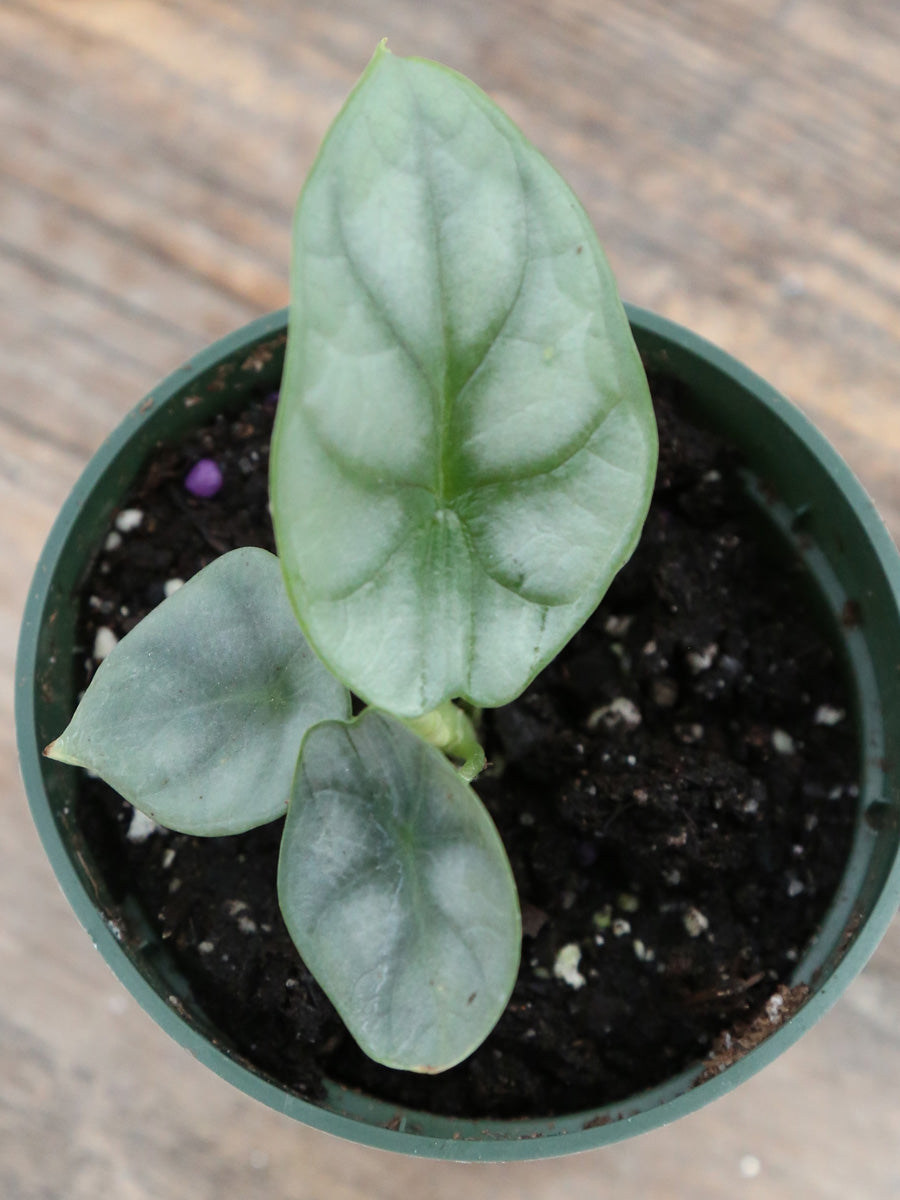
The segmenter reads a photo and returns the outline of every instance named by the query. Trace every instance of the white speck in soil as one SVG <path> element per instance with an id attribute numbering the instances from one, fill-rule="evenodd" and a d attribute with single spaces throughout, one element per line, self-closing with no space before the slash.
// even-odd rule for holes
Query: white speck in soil
<path id="1" fill-rule="evenodd" d="M 295 989 L 298 985 L 298 981 L 293 978 L 287 978 L 284 985 L 287 990 Z"/>
<path id="2" fill-rule="evenodd" d="M 247 902 L 239 899 L 225 901 L 225 906 L 228 916 L 235 917 L 248 908 Z"/>
<path id="3" fill-rule="evenodd" d="M 774 993 L 767 1001 L 765 1007 L 766 1014 L 770 1023 L 777 1024 L 781 1022 L 783 1014 L 784 998 L 782 994 L 778 993 Z"/>
<path id="4" fill-rule="evenodd" d="M 121 547 L 122 543 L 122 539 L 121 535 L 118 531 L 114 530 L 107 535 L 104 544 L 104 550 L 108 552 L 113 552 Z"/>
<path id="5" fill-rule="evenodd" d="M 576 990 L 582 987 L 587 982 L 578 969 L 581 957 L 580 947 L 575 943 L 569 943 L 560 949 L 554 962 L 553 973 L 555 977 L 562 980 L 569 986 Z"/>
<path id="6" fill-rule="evenodd" d="M 789 880 L 787 888 L 787 895 L 791 898 L 795 898 L 803 893 L 805 890 L 804 884 L 800 880 L 794 877 Z"/>
<path id="7" fill-rule="evenodd" d="M 631 924 L 626 918 L 617 918 L 612 922 L 611 931 L 615 937 L 622 937 L 631 932 Z"/>
<path id="8" fill-rule="evenodd" d="M 843 720 L 846 714 L 843 709 L 836 708 L 830 705 L 825 704 L 818 706 L 813 719 L 815 724 L 826 726 L 834 726 Z"/>
<path id="9" fill-rule="evenodd" d="M 697 675 L 709 669 L 713 664 L 718 654 L 718 644 L 711 643 L 699 651 L 689 651 L 686 655 L 686 660 L 688 667 L 692 674 Z"/>
<path id="10" fill-rule="evenodd" d="M 685 913 L 683 917 L 683 922 L 685 929 L 691 938 L 697 938 L 709 928 L 709 920 L 703 912 L 697 908 L 692 906 Z"/>
<path id="11" fill-rule="evenodd" d="M 671 886 L 677 886 L 681 881 L 681 874 L 680 870 L 676 868 L 671 869 L 663 872 L 663 878 L 666 883 Z"/>
<path id="12" fill-rule="evenodd" d="M 163 588 L 164 594 L 166 598 L 170 597 L 175 592 L 184 586 L 184 581 L 179 578 L 170 578 L 164 583 Z"/>
<path id="13" fill-rule="evenodd" d="M 178 878 L 174 878 L 170 881 L 168 890 L 170 894 L 175 894 L 180 889 L 181 885 L 181 880 Z"/>
<path id="14" fill-rule="evenodd" d="M 772 731 L 771 739 L 773 747 L 777 753 L 785 755 L 790 755 L 794 753 L 795 748 L 793 738 L 785 731 L 780 729 L 776 729 Z"/>
<path id="15" fill-rule="evenodd" d="M 624 637 L 627 633 L 633 621 L 633 616 L 620 616 L 610 615 L 604 623 L 604 631 L 612 637 Z"/>
<path id="16" fill-rule="evenodd" d="M 634 755 L 628 755 L 625 760 L 627 764 L 632 767 L 636 766 L 637 760 Z"/>
<path id="17" fill-rule="evenodd" d="M 214 943 L 208 940 L 204 940 L 199 943 L 198 948 L 198 952 L 201 954 L 210 954 L 214 949 Z"/>
<path id="18" fill-rule="evenodd" d="M 115 519 L 115 527 L 121 533 L 126 533 L 131 532 L 139 527 L 143 521 L 144 515 L 142 510 L 134 508 L 129 508 L 121 511 Z"/>
<path id="19" fill-rule="evenodd" d="M 126 834 L 127 839 L 133 843 L 142 843 L 160 828 L 150 817 L 135 809 L 132 814 L 128 830 Z"/>
<path id="20" fill-rule="evenodd" d="M 172 848 L 167 848 L 164 852 L 161 862 L 162 868 L 166 869 L 170 868 L 175 858 L 176 854 L 175 850 Z"/>
<path id="21" fill-rule="evenodd" d="M 598 933 L 594 936 L 594 941 L 597 946 L 603 946 L 605 943 L 605 939 L 603 935 Z"/>
<path id="22" fill-rule="evenodd" d="M 111 652 L 118 642 L 118 639 L 113 630 L 105 626 L 102 626 L 97 629 L 94 642 L 93 651 L 93 657 L 97 663 L 103 661 Z"/>
<path id="23" fill-rule="evenodd" d="M 639 961 L 651 963 L 655 958 L 655 951 L 651 948 L 646 946 L 642 940 L 634 938 L 633 945 L 634 952 Z"/>
<path id="24" fill-rule="evenodd" d="M 657 649 L 657 645 L 654 640 L 650 640 L 642 647 L 642 653 L 647 656 L 650 656 L 656 653 Z"/>
<path id="25" fill-rule="evenodd" d="M 627 730 L 634 730 L 642 724 L 642 715 L 636 704 L 626 697 L 618 697 L 609 704 L 596 709 L 590 715 L 587 720 L 587 727 L 592 730 L 602 723 L 607 729 L 623 728 Z"/>

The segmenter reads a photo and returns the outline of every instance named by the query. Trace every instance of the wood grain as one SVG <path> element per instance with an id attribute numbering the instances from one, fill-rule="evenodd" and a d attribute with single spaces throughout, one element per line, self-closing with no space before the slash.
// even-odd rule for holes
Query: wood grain
<path id="1" fill-rule="evenodd" d="M 900 8 L 891 0 L 387 0 L 376 6 L 348 0 L 1 0 L 0 16 L 0 592 L 0 813 L 0 1195 L 6 1200 L 253 1200 L 352 1200 L 403 1195 L 548 1198 L 761 1196 L 877 1200 L 900 1197 L 900 927 L 896 925 L 864 974 L 815 1030 L 767 1071 L 718 1104 L 647 1138 L 561 1163 L 475 1169 L 400 1160 L 303 1130 L 236 1093 L 167 1041 L 115 983 L 59 895 L 30 825 L 15 767 L 11 703 L 14 645 L 28 578 L 57 508 L 90 454 L 125 411 L 162 376 L 210 340 L 285 301 L 292 203 L 327 126 L 382 35 L 400 52 L 437 57 L 472 76 L 500 102 L 572 182 L 600 232 L 627 298 L 684 322 L 742 359 L 798 401 L 857 470 L 897 537 L 900 528 Z"/>

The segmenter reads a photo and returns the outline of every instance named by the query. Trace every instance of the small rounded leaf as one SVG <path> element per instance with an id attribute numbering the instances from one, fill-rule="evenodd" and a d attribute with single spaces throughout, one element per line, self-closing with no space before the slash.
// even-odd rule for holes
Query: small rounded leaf
<path id="1" fill-rule="evenodd" d="M 442 755 L 395 719 L 369 709 L 350 724 L 331 722 L 314 727 L 304 741 L 280 854 L 278 886 L 281 908 L 289 931 L 302 956 L 363 1050 L 373 1059 L 391 1067 L 429 1073 L 447 1069 L 471 1054 L 498 1021 L 514 986 L 520 956 L 521 926 L 514 880 L 502 843 L 483 804 Z"/>
<path id="2" fill-rule="evenodd" d="M 111 650 L 99 667 L 65 732 L 45 752 L 49 757 L 82 766 L 98 774 L 141 811 L 163 826 L 182 832 L 214 836 L 241 832 L 285 814 L 302 737 L 315 722 L 350 715 L 349 695 L 317 659 L 298 626 L 288 600 L 277 558 L 260 548 L 242 548 L 216 559 L 156 608 Z"/>

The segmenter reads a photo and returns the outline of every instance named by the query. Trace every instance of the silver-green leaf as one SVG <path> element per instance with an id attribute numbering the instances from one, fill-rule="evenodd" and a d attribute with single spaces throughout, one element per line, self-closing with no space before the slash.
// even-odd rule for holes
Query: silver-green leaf
<path id="1" fill-rule="evenodd" d="M 647 384 L 612 277 L 589 220 L 565 182 L 499 109 L 473 83 L 434 62 L 396 58 L 381 47 L 332 127 L 302 193 L 295 217 L 288 352 L 272 456 L 272 513 L 289 591 L 307 636 L 335 673 L 372 704 L 406 716 L 420 715 L 456 695 L 492 707 L 514 698 L 584 622 L 634 548 L 649 502 L 656 461 L 656 434 Z"/>
<path id="2" fill-rule="evenodd" d="M 318 721 L 350 716 L 349 695 L 313 654 L 294 618 L 277 559 L 264 550 L 244 547 L 215 560 L 164 601 L 118 643 L 100 665 L 65 732 L 44 751 L 49 757 L 91 769 L 152 820 L 173 830 L 201 835 L 225 835 L 244 831 L 285 814 L 302 737 Z"/>
<path id="3" fill-rule="evenodd" d="M 520 954 L 521 928 L 515 885 L 501 840 L 483 804 L 439 751 L 391 717 L 368 709 L 351 724 L 322 723 L 310 731 L 304 741 L 280 853 L 278 885 L 281 909 L 291 935 L 305 961 L 363 1050 L 372 1058 L 391 1067 L 430 1073 L 449 1068 L 469 1055 L 490 1032 L 505 1007 L 515 981 Z"/>

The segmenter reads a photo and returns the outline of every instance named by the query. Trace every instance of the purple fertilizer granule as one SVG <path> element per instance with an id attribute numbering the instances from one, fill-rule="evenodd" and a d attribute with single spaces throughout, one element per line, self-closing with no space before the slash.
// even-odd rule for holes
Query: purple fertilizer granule
<path id="1" fill-rule="evenodd" d="M 206 458 L 198 461 L 190 470 L 184 480 L 184 486 L 187 491 L 196 496 L 206 498 L 214 496 L 221 488 L 223 484 L 223 478 L 222 471 L 214 460 Z"/>

